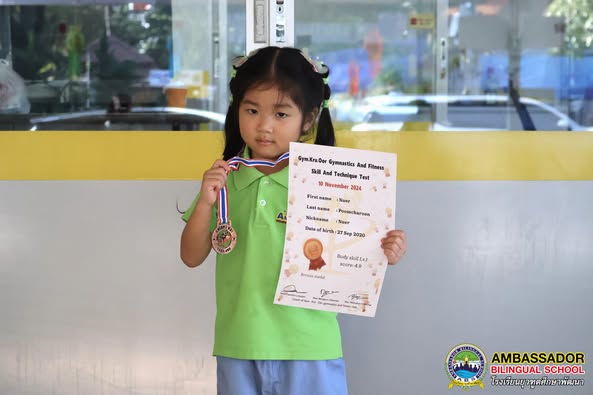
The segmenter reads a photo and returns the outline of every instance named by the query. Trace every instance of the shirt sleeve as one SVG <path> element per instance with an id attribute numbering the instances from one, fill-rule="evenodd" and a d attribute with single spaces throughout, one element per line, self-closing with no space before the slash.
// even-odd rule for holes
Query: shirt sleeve
<path id="1" fill-rule="evenodd" d="M 191 216 L 195 208 L 197 202 L 199 198 L 200 194 L 198 192 L 198 194 L 194 199 L 190 206 L 189 206 L 185 212 L 183 212 L 182 217 L 181 217 L 184 222 L 187 222 Z M 212 232 L 216 226 L 217 222 L 217 205 L 214 205 L 212 212 L 210 224 L 210 231 Z"/>
<path id="2" fill-rule="evenodd" d="M 198 192 L 198 194 L 194 199 L 190 206 L 186 209 L 186 211 L 182 213 L 182 217 L 181 217 L 184 222 L 187 222 L 191 216 L 194 210 L 200 194 Z"/>

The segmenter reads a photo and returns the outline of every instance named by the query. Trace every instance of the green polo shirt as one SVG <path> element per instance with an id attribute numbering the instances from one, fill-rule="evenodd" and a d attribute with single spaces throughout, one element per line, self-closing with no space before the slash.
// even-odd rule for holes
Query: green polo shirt
<path id="1" fill-rule="evenodd" d="M 218 254 L 216 258 L 216 293 L 217 311 L 215 329 L 214 355 L 240 359 L 261 360 L 322 360 L 342 357 L 341 338 L 336 313 L 273 304 L 283 254 L 286 226 L 285 222 L 288 196 L 288 167 L 267 176 L 254 168 L 240 166 L 239 170 L 230 173 L 227 182 L 229 206 L 229 218 L 237 235 L 236 247 L 227 255 Z M 197 198 L 182 218 L 188 220 L 195 206 Z M 215 204 L 211 224 L 211 231 L 216 223 L 216 208 Z"/>

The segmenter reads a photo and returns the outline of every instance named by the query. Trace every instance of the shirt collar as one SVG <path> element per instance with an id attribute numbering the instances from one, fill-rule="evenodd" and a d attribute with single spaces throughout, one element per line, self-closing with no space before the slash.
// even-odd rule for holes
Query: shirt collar
<path id="1" fill-rule="evenodd" d="M 234 185 L 237 190 L 241 190 L 247 187 L 252 183 L 265 176 L 265 175 L 255 168 L 253 167 L 239 166 L 240 176 L 237 175 L 233 177 Z M 279 171 L 266 176 L 288 189 L 288 166 Z M 249 148 L 245 147 L 241 156 L 244 158 L 250 158 Z"/>

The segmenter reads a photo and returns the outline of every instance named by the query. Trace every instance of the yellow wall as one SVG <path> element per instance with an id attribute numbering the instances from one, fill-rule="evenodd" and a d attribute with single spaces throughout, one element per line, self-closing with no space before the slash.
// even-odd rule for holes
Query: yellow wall
<path id="1" fill-rule="evenodd" d="M 338 146 L 398 153 L 398 180 L 593 180 L 593 133 L 563 132 L 403 132 L 394 133 L 375 132 L 364 133 L 337 132 Z M 222 153 L 223 137 L 222 132 L 0 132 L 0 180 L 183 180 L 200 179 L 202 174 Z"/>

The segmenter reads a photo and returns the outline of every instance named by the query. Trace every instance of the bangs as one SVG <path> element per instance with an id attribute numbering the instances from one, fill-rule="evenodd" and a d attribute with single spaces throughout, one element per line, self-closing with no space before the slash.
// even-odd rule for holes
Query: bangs
<path id="1" fill-rule="evenodd" d="M 248 89 L 266 89 L 275 87 L 279 90 L 279 95 L 277 99 L 277 104 L 281 103 L 283 99 L 287 97 L 293 101 L 293 102 L 304 115 L 305 111 L 305 104 L 302 90 L 295 81 L 289 78 L 278 78 L 278 76 L 274 76 L 263 80 L 258 81 L 251 85 Z"/>

